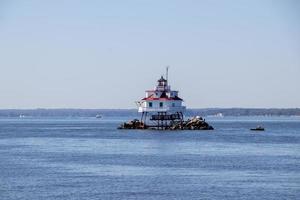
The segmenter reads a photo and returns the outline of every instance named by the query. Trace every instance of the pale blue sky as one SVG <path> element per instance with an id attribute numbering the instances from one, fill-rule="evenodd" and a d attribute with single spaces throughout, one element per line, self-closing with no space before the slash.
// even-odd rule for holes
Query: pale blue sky
<path id="1" fill-rule="evenodd" d="M 221 107 L 300 107 L 300 1 L 282 0 L 247 0 L 225 1 L 218 0 L 196 1 L 184 0 L 178 1 L 146 0 L 126 1 L 122 0 L 100 1 L 64 1 L 58 0 L 50 1 L 26 1 L 0 0 L 0 108 L 131 108 L 135 107 L 134 101 L 138 100 L 144 96 L 144 90 L 153 88 L 160 75 L 164 73 L 166 65 L 170 65 L 170 82 L 174 89 L 178 89 L 187 106 L 191 108 Z"/>

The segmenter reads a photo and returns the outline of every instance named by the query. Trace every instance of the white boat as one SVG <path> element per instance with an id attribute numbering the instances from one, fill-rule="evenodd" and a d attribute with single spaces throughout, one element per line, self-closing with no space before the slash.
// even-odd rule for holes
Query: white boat
<path id="1" fill-rule="evenodd" d="M 99 114 L 98 114 L 94 117 L 98 118 L 102 118 L 103 117 Z"/>

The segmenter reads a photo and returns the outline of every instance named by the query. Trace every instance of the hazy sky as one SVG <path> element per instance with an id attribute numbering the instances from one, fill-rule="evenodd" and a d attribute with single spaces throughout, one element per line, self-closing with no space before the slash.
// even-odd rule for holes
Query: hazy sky
<path id="1" fill-rule="evenodd" d="M 209 0 L 205 1 L 175 0 L 166 1 L 160 0 L 135 0 L 78 1 L 72 0 L 27 1 L 0 0 L 0 108 L 135 108 L 134 102 L 144 96 L 144 90 L 153 88 L 157 80 L 165 71 L 165 66 L 170 65 L 169 79 L 173 89 L 178 89 L 187 106 L 191 108 L 220 107 L 300 107 L 300 1 L 282 0 L 237 0 L 233 1 Z"/>

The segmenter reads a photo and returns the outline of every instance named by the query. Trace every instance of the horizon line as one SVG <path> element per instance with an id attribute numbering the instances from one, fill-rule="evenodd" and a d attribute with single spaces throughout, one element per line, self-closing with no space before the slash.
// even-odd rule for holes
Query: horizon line
<path id="1" fill-rule="evenodd" d="M 66 108 L 61 108 L 57 107 L 59 108 L 0 108 L 0 112 L 2 110 L 137 110 L 137 108 L 70 108 L 64 107 Z M 185 108 L 188 110 L 189 109 L 300 109 L 300 107 L 206 107 L 198 108 L 193 107 L 189 108 Z"/>

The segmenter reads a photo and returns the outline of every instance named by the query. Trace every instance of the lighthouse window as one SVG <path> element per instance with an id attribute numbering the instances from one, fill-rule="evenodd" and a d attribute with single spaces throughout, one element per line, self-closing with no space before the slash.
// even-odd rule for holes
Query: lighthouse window
<path id="1" fill-rule="evenodd" d="M 161 107 L 163 107 L 163 102 L 160 102 L 159 105 Z"/>
<path id="2" fill-rule="evenodd" d="M 152 102 L 149 102 L 149 107 L 152 107 Z"/>

